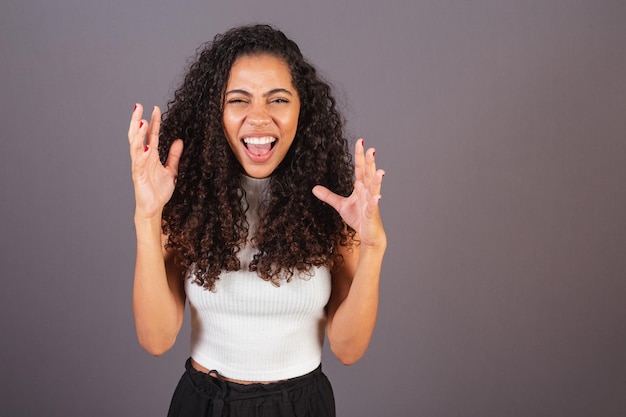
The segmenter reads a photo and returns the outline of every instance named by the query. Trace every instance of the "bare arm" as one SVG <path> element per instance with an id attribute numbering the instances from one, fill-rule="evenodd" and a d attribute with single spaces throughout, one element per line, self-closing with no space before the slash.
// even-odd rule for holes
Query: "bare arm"
<path id="1" fill-rule="evenodd" d="M 368 347 L 376 322 L 378 307 L 380 274 L 387 241 L 378 206 L 382 181 L 384 171 L 376 169 L 373 149 L 365 151 L 363 141 L 359 139 L 355 147 L 355 173 L 356 179 L 354 193 L 346 198 L 336 195 L 324 187 L 316 186 L 313 192 L 318 198 L 334 207 L 340 214 L 346 223 L 356 230 L 355 243 L 351 248 L 341 247 L 340 252 L 344 258 L 344 263 L 332 271 L 332 291 L 328 306 L 327 332 L 331 349 L 343 364 L 352 364 L 361 358 Z"/>
<path id="2" fill-rule="evenodd" d="M 137 249 L 133 293 L 133 308 L 138 339 L 142 347 L 152 354 L 159 355 L 171 348 L 181 327 L 184 313 L 185 297 L 183 287 L 183 273 L 173 261 L 174 253 L 165 250 L 164 245 L 167 239 L 162 233 L 162 211 L 164 206 L 171 197 L 174 189 L 179 159 L 182 153 L 182 140 L 175 141 L 170 150 L 166 164 L 161 164 L 158 154 L 158 139 L 161 112 L 156 106 L 153 110 L 150 123 L 142 119 L 143 107 L 138 104 L 133 113 L 128 133 L 132 166 L 132 174 L 136 201 L 135 218 L 134 216 L 137 244 Z"/>
<path id="3" fill-rule="evenodd" d="M 382 244 L 377 247 L 355 247 L 353 252 L 343 251 L 345 262 L 340 269 L 332 271 L 332 292 L 328 307 L 328 315 L 327 332 L 331 349 L 337 358 L 343 363 L 347 365 L 355 363 L 365 354 L 373 333 L 376 321 L 378 309 L 380 273 L 386 244 Z"/>

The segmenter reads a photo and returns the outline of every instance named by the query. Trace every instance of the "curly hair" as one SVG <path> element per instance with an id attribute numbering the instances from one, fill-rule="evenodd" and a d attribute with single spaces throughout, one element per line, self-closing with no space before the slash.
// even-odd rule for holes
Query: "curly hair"
<path id="1" fill-rule="evenodd" d="M 355 235 L 333 208 L 317 199 L 310 190 L 319 183 L 344 196 L 350 195 L 353 187 L 352 160 L 344 133 L 343 122 L 330 87 L 304 58 L 297 45 L 280 31 L 266 24 L 234 28 L 219 35 L 199 48 L 195 61 L 191 64 L 182 84 L 175 92 L 164 113 L 159 148 L 161 159 L 165 160 L 170 146 L 176 138 L 183 138 L 184 144 L 175 191 L 163 210 L 163 232 L 169 236 L 167 247 L 175 250 L 177 262 L 186 270 L 193 268 L 196 283 L 213 292 L 221 271 L 235 271 L 241 268 L 237 254 L 247 238 L 248 229 L 242 197 L 246 194 L 241 185 L 241 176 L 245 174 L 227 142 L 222 122 L 224 94 L 232 66 L 239 56 L 268 54 L 284 60 L 288 66 L 301 103 L 296 136 L 285 158 L 272 174 L 269 183 L 270 198 L 259 209 L 261 213 L 258 228 L 253 239 L 258 252 L 250 263 L 249 269 L 276 286 L 283 280 L 290 281 L 296 271 L 305 273 L 313 267 L 332 266 L 343 261 L 337 247 L 350 245 Z"/>

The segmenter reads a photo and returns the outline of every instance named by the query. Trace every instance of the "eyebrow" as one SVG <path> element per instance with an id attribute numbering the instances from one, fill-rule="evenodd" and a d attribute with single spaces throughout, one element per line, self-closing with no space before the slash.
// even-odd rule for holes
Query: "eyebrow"
<path id="1" fill-rule="evenodd" d="M 283 93 L 293 96 L 292 92 L 284 88 L 275 88 L 263 94 L 264 97 L 270 96 L 274 94 Z M 236 89 L 225 92 L 225 96 L 232 94 L 241 94 L 249 97 L 253 95 L 252 94 L 245 90 L 237 89 Z"/>

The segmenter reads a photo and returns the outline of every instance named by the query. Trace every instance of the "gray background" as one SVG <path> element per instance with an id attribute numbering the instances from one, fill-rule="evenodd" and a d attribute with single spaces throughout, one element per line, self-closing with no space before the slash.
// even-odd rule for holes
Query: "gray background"
<path id="1" fill-rule="evenodd" d="M 348 119 L 351 139 L 363 135 L 386 171 L 382 207 L 390 244 L 385 261 L 379 321 L 370 350 L 358 364 L 345 368 L 325 350 L 324 368 L 334 384 L 339 416 L 626 416 L 626 46 L 626 2 L 616 0 L 344 1 L 165 1 L 3 0 L 0 10 L 1 247 L 2 287 L 0 298 L 0 416 L 164 416 L 188 350 L 187 323 L 175 349 L 156 359 L 141 350 L 136 341 L 131 308 L 131 286 L 134 257 L 133 202 L 126 132 L 133 103 L 164 106 L 198 45 L 233 25 L 268 21 L 282 28 L 333 83 Z"/>

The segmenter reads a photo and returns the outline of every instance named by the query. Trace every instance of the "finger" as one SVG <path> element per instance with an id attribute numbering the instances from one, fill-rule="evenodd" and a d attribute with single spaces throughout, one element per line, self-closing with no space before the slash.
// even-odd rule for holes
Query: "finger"
<path id="1" fill-rule="evenodd" d="M 141 118 L 143 111 L 142 105 L 138 103 L 135 106 L 131 119 L 131 123 L 129 129 L 129 137 L 131 160 L 140 157 L 143 152 L 147 150 L 144 146 L 144 138 L 149 126 L 146 120 Z"/>
<path id="2" fill-rule="evenodd" d="M 374 195 L 379 195 L 380 197 L 381 192 L 381 188 L 383 179 L 385 175 L 385 171 L 381 169 L 380 169 L 375 172 L 370 189 L 370 193 Z"/>
<path id="3" fill-rule="evenodd" d="M 142 118 L 143 111 L 143 107 L 140 103 L 136 103 L 133 110 L 131 117 L 128 133 L 128 138 L 130 143 L 133 143 Z"/>
<path id="4" fill-rule="evenodd" d="M 144 153 L 148 151 L 148 147 L 144 146 L 144 139 L 146 135 L 149 125 L 145 119 L 140 119 L 137 128 L 131 136 L 130 141 L 130 147 L 131 159 L 135 158 Z"/>
<path id="5" fill-rule="evenodd" d="M 376 171 L 373 177 L 372 181 L 368 190 L 369 193 L 368 198 L 368 203 L 370 210 L 367 210 L 371 213 L 373 212 L 372 209 L 376 208 L 381 198 L 381 187 L 383 178 L 385 174 L 384 170 L 381 169 Z"/>
<path id="6" fill-rule="evenodd" d="M 355 167 L 355 177 L 356 181 L 364 181 L 365 176 L 364 173 L 365 162 L 364 151 L 364 141 L 361 137 L 355 144 L 355 159 L 354 163 Z"/>
<path id="7" fill-rule="evenodd" d="M 182 154 L 184 145 L 182 139 L 176 139 L 172 144 L 169 151 L 165 167 L 172 170 L 176 173 L 178 172 L 179 161 Z"/>
<path id="8" fill-rule="evenodd" d="M 370 148 L 365 152 L 365 156 L 364 179 L 366 186 L 369 188 L 376 172 L 375 157 L 375 153 L 376 153 L 374 148 Z"/>
<path id="9" fill-rule="evenodd" d="M 150 169 L 150 165 L 151 156 L 151 152 L 140 150 L 131 152 L 132 172 L 133 178 L 137 179 L 145 176 Z"/>
<path id="10" fill-rule="evenodd" d="M 146 145 L 158 150 L 159 134 L 161 119 L 161 112 L 159 106 L 154 106 L 151 116 L 148 132 L 146 139 Z"/>
<path id="11" fill-rule="evenodd" d="M 328 204 L 332 207 L 339 212 L 341 207 L 341 204 L 344 198 L 334 193 L 327 188 L 320 185 L 318 185 L 313 188 L 312 192 L 318 199 Z"/>

